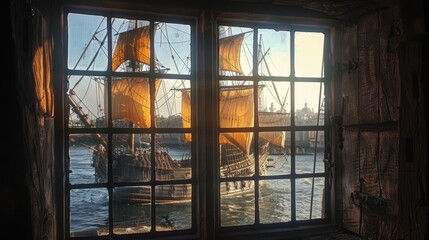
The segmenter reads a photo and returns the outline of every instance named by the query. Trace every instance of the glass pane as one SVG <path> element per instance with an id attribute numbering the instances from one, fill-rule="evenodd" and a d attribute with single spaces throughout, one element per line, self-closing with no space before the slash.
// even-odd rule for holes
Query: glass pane
<path id="1" fill-rule="evenodd" d="M 260 185 L 259 189 L 260 191 L 259 199 L 259 203 L 260 223 L 274 223 L 287 222 L 291 221 L 291 187 L 289 178 L 282 180 L 268 180 L 260 181 Z"/>
<path id="2" fill-rule="evenodd" d="M 225 194 L 221 194 L 221 201 L 220 205 L 221 211 L 221 226 L 224 227 L 230 226 L 251 225 L 255 223 L 255 196 L 254 191 L 251 191 L 247 193 L 241 193 L 229 195 Z M 254 181 L 250 184 L 254 187 Z"/>
<path id="3" fill-rule="evenodd" d="M 270 29 L 259 29 L 258 43 L 260 44 L 258 47 L 258 72 L 260 76 L 290 76 L 290 31 L 278 31 Z"/>
<path id="4" fill-rule="evenodd" d="M 290 132 L 280 131 L 274 132 L 262 132 L 259 134 L 260 138 L 260 141 L 269 141 L 267 152 L 264 155 L 262 150 L 261 153 L 264 157 L 260 157 L 260 172 L 263 175 L 271 175 L 269 176 L 277 175 L 281 175 L 290 174 L 291 161 L 290 160 Z M 264 168 L 267 171 L 263 171 Z"/>
<path id="5" fill-rule="evenodd" d="M 97 71 L 107 70 L 107 22 L 106 17 L 71 13 L 68 16 L 68 68 L 78 70 L 99 70 Z"/>
<path id="6" fill-rule="evenodd" d="M 97 188 L 93 189 L 72 189 L 70 192 L 70 236 L 74 237 L 83 236 L 81 237 L 92 236 L 108 235 L 108 193 L 107 189 L 101 188 Z"/>
<path id="7" fill-rule="evenodd" d="M 306 32 L 295 32 L 295 76 L 300 77 L 323 77 L 324 75 L 323 63 L 324 41 L 324 33 Z"/>
<path id="8" fill-rule="evenodd" d="M 289 92 L 290 88 L 290 82 L 266 81 L 262 81 L 260 85 L 264 86 L 262 89 L 258 99 L 258 108 L 259 126 L 265 127 L 276 126 L 290 126 L 290 96 Z"/>
<path id="9" fill-rule="evenodd" d="M 125 72 L 144 72 L 150 70 L 150 31 L 149 22 L 147 21 L 132 19 L 112 18 L 112 71 Z"/>
<path id="10" fill-rule="evenodd" d="M 113 198 L 115 205 L 117 205 L 124 204 L 122 205 L 131 204 L 147 204 L 151 202 L 151 187 L 149 186 L 128 186 L 126 187 L 118 187 L 113 189 Z"/>
<path id="11" fill-rule="evenodd" d="M 113 189 L 113 232 L 116 234 L 129 234 L 150 232 L 151 228 L 151 211 L 150 202 L 150 190 L 151 190 L 150 186 L 144 186 L 142 187 L 119 187 Z"/>
<path id="12" fill-rule="evenodd" d="M 150 138 L 150 134 L 113 134 L 112 144 L 113 150 L 112 154 L 113 160 L 112 164 L 113 168 L 113 180 L 116 182 L 138 182 L 149 181 L 151 178 L 151 161 Z"/>
<path id="13" fill-rule="evenodd" d="M 192 227 L 192 206 L 191 202 L 192 192 L 192 188 L 191 184 L 178 184 L 174 185 L 162 185 L 156 186 L 155 190 L 156 200 L 156 231 L 169 231 L 189 229 Z"/>
<path id="14" fill-rule="evenodd" d="M 192 126 L 191 121 L 191 101 L 190 80 L 163 79 L 159 81 L 160 85 L 157 89 L 156 100 L 155 106 L 156 122 L 156 128 L 189 128 Z"/>
<path id="15" fill-rule="evenodd" d="M 103 134 L 71 134 L 69 137 L 69 144 L 70 170 L 69 178 L 70 184 L 92 183 L 105 182 L 107 181 L 107 145 L 102 143 L 107 143 L 107 136 Z"/>
<path id="16" fill-rule="evenodd" d="M 296 220 L 307 220 L 312 219 L 323 218 L 325 209 L 324 208 L 324 187 L 325 179 L 320 177 L 321 178 L 312 178 L 296 179 Z"/>
<path id="17" fill-rule="evenodd" d="M 253 176 L 255 169 L 255 165 L 253 140 L 253 133 L 249 132 L 234 132 L 230 133 L 223 133 L 219 135 L 220 151 L 220 178 L 236 177 Z"/>
<path id="18" fill-rule="evenodd" d="M 161 22 L 157 24 L 157 28 L 155 34 L 155 44 L 154 44 L 156 56 L 156 64 L 162 73 L 183 74 L 191 74 L 191 29 L 189 25 L 170 23 Z"/>
<path id="19" fill-rule="evenodd" d="M 151 112 L 150 104 L 151 98 L 150 89 L 150 85 L 155 84 L 158 88 L 160 82 L 150 83 L 148 78 L 123 77 L 125 78 L 116 78 L 112 79 L 112 117 L 113 127 L 122 128 L 149 128 L 151 125 Z"/>
<path id="20" fill-rule="evenodd" d="M 219 26 L 219 74 L 226 76 L 251 76 L 253 69 L 253 29 L 249 28 L 228 26 Z"/>
<path id="21" fill-rule="evenodd" d="M 324 91 L 324 83 L 308 83 L 300 82 L 295 84 L 295 124 L 298 126 L 320 126 L 324 125 L 324 102 L 325 98 Z"/>
<path id="22" fill-rule="evenodd" d="M 70 75 L 68 78 L 70 88 L 67 94 L 68 100 L 68 104 L 70 105 L 69 120 L 69 128 L 88 128 L 107 127 L 107 122 L 105 121 L 107 114 L 107 103 L 104 95 L 105 93 L 105 87 L 107 83 L 107 78 L 102 76 L 82 76 Z"/>
<path id="23" fill-rule="evenodd" d="M 237 128 L 242 127 L 254 127 L 254 107 L 253 85 L 249 84 L 251 82 L 237 81 L 221 81 L 219 96 L 219 108 L 220 128 L 228 128 L 233 127 Z"/>
<path id="24" fill-rule="evenodd" d="M 156 153 L 155 157 L 156 165 L 156 180 L 166 180 L 189 179 L 191 178 L 192 169 L 191 166 L 192 161 L 191 150 L 191 134 L 173 133 L 167 133 L 163 134 L 157 134 L 155 140 L 155 147 Z"/>
<path id="25" fill-rule="evenodd" d="M 295 135 L 296 141 L 296 154 L 295 160 L 296 172 L 297 174 L 306 173 L 324 173 L 324 142 L 320 139 L 324 139 L 323 131 L 297 131 Z M 315 143 L 316 135 L 319 140 L 318 144 Z"/>

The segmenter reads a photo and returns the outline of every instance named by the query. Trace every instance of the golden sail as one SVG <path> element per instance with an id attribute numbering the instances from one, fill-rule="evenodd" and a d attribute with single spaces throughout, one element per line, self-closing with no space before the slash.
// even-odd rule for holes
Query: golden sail
<path id="1" fill-rule="evenodd" d="M 259 126 L 264 127 L 285 126 L 287 126 L 287 116 L 285 112 L 259 112 L 258 114 L 259 122 Z M 260 137 L 266 140 L 275 145 L 283 147 L 285 146 L 285 132 L 283 131 L 278 131 L 274 132 L 260 132 L 259 137 Z"/>
<path id="2" fill-rule="evenodd" d="M 283 131 L 279 131 L 281 132 L 275 131 L 277 132 L 260 132 L 259 137 L 264 139 L 268 141 L 272 144 L 276 145 L 280 147 L 284 147 L 285 145 L 285 132 Z"/>
<path id="3" fill-rule="evenodd" d="M 191 94 L 190 90 L 183 90 L 182 93 L 182 107 L 181 105 L 182 111 L 182 120 L 183 128 L 190 128 L 191 126 Z M 191 142 L 191 134 L 187 133 L 185 135 L 185 141 L 187 142 Z"/>
<path id="4" fill-rule="evenodd" d="M 254 122 L 253 86 L 238 86 L 234 87 L 221 87 L 219 99 L 219 107 L 220 127 L 225 128 L 229 128 L 252 127 Z M 245 153 L 249 154 L 251 141 L 252 141 L 253 133 L 245 132 L 247 133 L 238 132 L 233 133 L 225 133 L 220 136 L 219 143 L 230 143 L 242 149 Z"/>
<path id="5" fill-rule="evenodd" d="M 243 75 L 240 60 L 241 48 L 244 38 L 244 33 L 235 35 L 219 39 L 219 67 L 221 71 L 231 71 Z"/>
<path id="6" fill-rule="evenodd" d="M 224 128 L 233 127 L 249 127 L 253 126 L 254 113 L 253 106 L 253 86 L 241 86 L 239 87 L 222 87 L 220 95 L 220 126 Z M 253 134 L 245 132 L 247 133 L 226 133 L 221 136 L 220 143 L 228 143 L 240 148 L 248 154 Z M 184 128 L 188 128 L 191 127 L 191 96 L 189 90 L 182 90 L 182 123 Z M 191 137 L 190 134 L 185 134 L 185 141 L 191 141 Z"/>
<path id="7" fill-rule="evenodd" d="M 254 127 L 254 91 L 253 86 L 221 86 L 219 97 L 219 115 L 221 128 L 233 128 Z M 220 69 L 234 72 L 242 74 L 240 63 L 240 50 L 245 33 L 228 37 L 219 40 L 219 61 Z M 249 155 L 253 136 L 253 132 L 233 132 L 231 133 L 221 133 L 219 140 L 219 144 L 231 144 L 239 148 Z M 260 126 L 286 126 L 286 118 L 284 113 L 260 112 L 259 115 Z M 182 123 L 184 128 L 191 128 L 191 99 L 189 89 L 182 91 Z M 260 132 L 260 137 L 273 144 L 284 147 L 285 141 L 285 131 L 277 131 L 275 132 Z M 185 141 L 191 141 L 191 134 L 185 134 Z M 263 86 L 258 86 L 258 95 L 262 93 Z"/>
<path id="8" fill-rule="evenodd" d="M 122 78 L 124 79 L 113 80 L 112 85 L 112 121 L 123 119 L 131 122 L 141 128 L 149 128 L 151 125 L 150 102 L 150 90 L 149 79 L 145 78 Z M 159 88 L 161 81 L 157 79 L 155 82 L 155 96 Z"/>
<path id="9" fill-rule="evenodd" d="M 124 61 L 131 60 L 138 61 L 147 65 L 151 64 L 150 63 L 150 30 L 149 25 L 143 27 L 134 29 L 124 32 L 120 33 L 118 39 L 117 44 L 113 53 L 112 60 L 112 70 L 115 71 Z"/>

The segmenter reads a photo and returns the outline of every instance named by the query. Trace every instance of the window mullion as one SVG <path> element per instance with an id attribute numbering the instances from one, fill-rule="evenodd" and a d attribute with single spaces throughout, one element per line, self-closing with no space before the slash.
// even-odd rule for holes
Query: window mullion
<path id="1" fill-rule="evenodd" d="M 150 161 L 151 159 L 151 169 L 150 167 L 151 172 L 150 187 L 151 196 L 150 200 L 151 206 L 150 210 L 151 214 L 150 213 L 151 225 L 151 233 L 155 232 L 156 224 L 156 193 L 155 189 L 156 187 L 155 183 L 156 179 L 156 145 L 155 147 L 156 141 L 156 133 L 153 129 L 155 128 L 155 80 L 154 76 L 155 72 L 154 49 L 154 22 L 150 20 L 149 34 L 150 32 L 150 64 L 149 75 L 150 97 L 150 104 L 151 124 L 150 128 L 151 132 L 150 136 L 151 156 Z"/>
<path id="2" fill-rule="evenodd" d="M 113 137 L 111 129 L 112 129 L 112 113 L 111 109 L 112 109 L 111 95 L 112 77 L 111 79 L 112 63 L 112 20 L 110 16 L 107 19 L 107 24 L 108 46 L 108 51 L 107 82 L 107 89 L 108 113 L 108 135 L 107 133 L 108 139 L 107 147 L 108 149 L 108 192 L 109 198 L 108 203 L 109 207 L 108 212 L 109 217 L 108 221 L 109 235 L 113 235 L 113 186 L 113 144 L 112 146 Z"/>
<path id="3" fill-rule="evenodd" d="M 291 221 L 294 222 L 296 221 L 296 175 L 295 166 L 296 168 L 295 162 L 296 158 L 295 155 L 296 151 L 295 132 L 296 134 L 295 125 L 295 31 L 292 30 L 290 34 L 291 39 L 290 42 L 290 58 L 291 80 L 290 84 L 291 108 L 290 120 L 291 128 L 291 156 L 291 171 L 290 169 L 291 179 L 290 183 L 291 185 Z"/>
<path id="4" fill-rule="evenodd" d="M 255 176 L 254 182 L 255 214 L 255 224 L 259 226 L 259 217 L 260 219 L 259 212 L 259 185 L 260 181 L 259 168 L 259 158 L 260 154 L 259 143 L 259 127 L 258 129 L 259 123 L 258 119 L 259 91 L 259 83 L 260 79 L 258 73 L 259 48 L 258 37 L 258 29 L 254 27 L 253 42 L 253 74 L 254 104 L 253 103 L 254 111 L 254 128 L 253 132 L 254 136 L 255 160 L 255 172 L 254 176 Z"/>

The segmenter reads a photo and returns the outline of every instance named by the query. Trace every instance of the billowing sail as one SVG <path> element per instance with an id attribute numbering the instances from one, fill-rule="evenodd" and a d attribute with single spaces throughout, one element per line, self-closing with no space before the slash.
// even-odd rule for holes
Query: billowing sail
<path id="1" fill-rule="evenodd" d="M 258 114 L 259 124 L 262 127 L 285 126 L 288 125 L 287 120 L 287 116 L 285 112 L 259 112 Z M 259 136 L 272 144 L 279 146 L 284 147 L 285 141 L 285 132 L 283 131 L 277 131 L 275 132 L 260 132 Z"/>
<path id="2" fill-rule="evenodd" d="M 219 107 L 220 127 L 225 128 L 233 128 L 252 127 L 254 122 L 254 115 L 253 86 L 237 86 L 235 87 L 222 87 L 219 96 Z M 230 143 L 242 149 L 245 153 L 249 153 L 251 141 L 252 141 L 253 133 L 245 132 L 246 133 L 238 132 L 230 133 L 221 134 L 220 143 Z"/>
<path id="3" fill-rule="evenodd" d="M 134 29 L 124 32 L 119 33 L 118 41 L 113 53 L 112 60 L 112 70 L 114 71 L 124 62 L 128 60 L 132 60 L 149 65 L 150 63 L 150 38 L 149 25 L 144 27 Z"/>
<path id="4" fill-rule="evenodd" d="M 285 132 L 283 131 L 278 131 L 274 132 L 260 132 L 259 137 L 265 139 L 265 140 L 270 142 L 270 143 L 280 147 L 284 147 L 285 145 Z"/>
<path id="5" fill-rule="evenodd" d="M 191 126 L 191 94 L 190 90 L 183 90 L 182 93 L 182 107 L 181 105 L 182 111 L 182 120 L 183 128 L 190 128 Z M 185 141 L 187 142 L 191 142 L 191 134 L 187 133 L 185 135 Z"/>
<path id="6" fill-rule="evenodd" d="M 150 101 L 150 88 L 149 79 L 145 78 L 121 78 L 123 79 L 113 80 L 112 85 L 112 121 L 123 119 L 131 122 L 141 128 L 147 128 L 151 126 Z M 155 80 L 155 96 L 160 86 L 160 80 Z"/>
<path id="7" fill-rule="evenodd" d="M 246 86 L 244 87 L 222 87 L 220 95 L 220 126 L 225 128 L 232 127 L 249 127 L 253 126 L 254 113 L 253 106 L 253 86 Z M 225 133 L 221 135 L 220 143 L 228 143 L 240 148 L 248 154 L 253 134 L 248 132 L 242 133 L 234 132 L 236 133 Z M 182 123 L 185 128 L 191 127 L 191 98 L 189 90 L 182 90 Z M 186 141 L 190 141 L 190 134 L 185 134 Z"/>
<path id="8" fill-rule="evenodd" d="M 219 39 L 219 69 L 222 71 L 231 71 L 243 75 L 241 67 L 240 58 L 241 48 L 243 41 L 244 37 L 244 33 Z"/>

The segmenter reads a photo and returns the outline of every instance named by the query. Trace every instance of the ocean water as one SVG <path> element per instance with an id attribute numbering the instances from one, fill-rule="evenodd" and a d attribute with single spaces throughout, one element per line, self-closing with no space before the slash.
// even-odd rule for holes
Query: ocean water
<path id="1" fill-rule="evenodd" d="M 73 189 L 70 193 L 70 234 L 85 233 L 82 235 L 94 235 L 96 230 L 107 229 L 109 212 L 108 199 L 108 191 L 104 188 L 93 188 L 89 189 Z M 291 222 L 291 183 L 289 179 L 267 180 L 259 183 L 259 216 L 261 224 Z M 295 180 L 296 190 L 296 220 L 304 220 L 322 218 L 323 193 L 325 184 L 324 178 L 300 178 Z M 255 223 L 255 198 L 254 193 L 248 193 L 229 196 L 222 196 L 220 200 L 220 208 L 221 226 L 231 226 L 250 225 Z M 132 231 L 143 232 L 150 230 L 150 216 L 151 212 L 150 205 L 144 204 L 118 204 L 113 206 L 113 222 L 114 228 L 121 229 L 119 234 L 126 234 L 128 230 Z M 156 214 L 155 218 L 157 231 L 170 231 L 173 227 L 178 230 L 191 228 L 192 217 L 191 202 L 186 202 L 171 204 L 156 204 Z M 70 184 L 95 183 L 94 170 L 91 165 L 92 151 L 87 147 L 76 145 L 69 148 L 71 172 L 69 178 Z M 270 155 L 269 162 L 268 175 L 290 174 L 291 155 Z M 314 154 L 296 155 L 295 164 L 297 173 L 313 173 Z M 315 171 L 324 173 L 323 153 L 317 153 Z M 174 159 L 180 159 L 182 152 L 171 150 L 170 153 Z M 311 216 L 310 215 L 310 206 L 312 201 Z M 311 189 L 314 183 L 314 190 Z"/>

